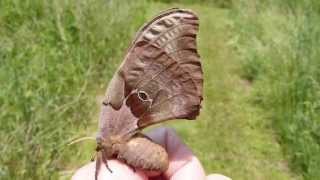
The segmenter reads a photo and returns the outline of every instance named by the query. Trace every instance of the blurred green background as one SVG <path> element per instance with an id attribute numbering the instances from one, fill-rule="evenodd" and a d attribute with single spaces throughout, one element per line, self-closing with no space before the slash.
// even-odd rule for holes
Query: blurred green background
<path id="1" fill-rule="evenodd" d="M 0 179 L 70 179 L 75 170 L 89 161 L 95 147 L 95 141 L 86 141 L 69 146 L 71 140 L 85 136 L 94 136 L 97 129 L 99 109 L 99 102 L 112 75 L 124 57 L 124 53 L 135 33 L 142 24 L 156 15 L 161 10 L 171 7 L 191 8 L 200 16 L 200 30 L 198 38 L 198 46 L 202 59 L 205 76 L 205 94 L 202 111 L 197 121 L 174 121 L 164 124 L 175 128 L 186 144 L 190 146 L 203 164 L 207 173 L 222 173 L 234 179 L 298 179 L 315 180 L 320 178 L 320 11 L 320 1 L 312 0 L 183 0 L 176 1 L 164 0 L 155 1 L 93 0 L 56 0 L 52 1 L 30 0 L 0 0 Z"/>

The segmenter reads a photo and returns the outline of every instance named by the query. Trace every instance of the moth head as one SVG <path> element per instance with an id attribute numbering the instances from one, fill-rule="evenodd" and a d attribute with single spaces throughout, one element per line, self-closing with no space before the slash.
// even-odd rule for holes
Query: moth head
<path id="1" fill-rule="evenodd" d="M 102 137 L 98 135 L 96 138 L 97 143 L 96 152 L 101 151 L 106 154 L 107 157 L 112 157 L 114 153 L 113 151 L 112 144 L 114 144 L 110 141 L 112 140 L 102 138 Z"/>

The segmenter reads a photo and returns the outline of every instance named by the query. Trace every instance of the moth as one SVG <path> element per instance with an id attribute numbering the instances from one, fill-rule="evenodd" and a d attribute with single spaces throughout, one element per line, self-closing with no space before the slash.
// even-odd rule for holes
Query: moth
<path id="1" fill-rule="evenodd" d="M 197 15 L 190 10 L 174 8 L 162 12 L 149 22 L 144 25 L 138 32 L 127 52 L 123 62 L 115 73 L 108 86 L 105 97 L 102 103 L 101 112 L 99 122 L 99 130 L 96 138 L 97 144 L 95 180 L 97 179 L 100 168 L 102 164 L 106 165 L 110 172 L 113 170 L 108 167 L 107 160 L 116 158 L 134 168 L 139 168 L 144 170 L 164 172 L 168 167 L 168 154 L 164 148 L 141 133 L 141 130 L 151 125 L 165 121 L 175 119 L 185 119 L 194 120 L 199 113 L 202 99 L 203 79 L 203 73 L 199 55 L 197 51 L 196 38 L 199 24 Z"/>

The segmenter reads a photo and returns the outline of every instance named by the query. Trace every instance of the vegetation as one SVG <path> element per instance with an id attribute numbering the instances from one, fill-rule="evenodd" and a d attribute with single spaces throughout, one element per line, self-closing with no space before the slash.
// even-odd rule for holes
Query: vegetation
<path id="1" fill-rule="evenodd" d="M 121 61 L 132 37 L 139 26 L 162 10 L 174 6 L 190 8 L 196 11 L 200 17 L 200 30 L 198 43 L 205 75 L 205 95 L 201 114 L 197 121 L 171 121 L 164 125 L 174 127 L 182 138 L 200 159 L 208 173 L 221 173 L 236 179 L 317 179 L 320 175 L 320 77 L 320 35 L 320 3 L 315 0 L 271 0 L 209 1 L 179 0 L 177 4 L 167 0 L 148 1 L 100 0 L 79 1 L 73 0 L 64 1 L 60 0 L 50 1 L 31 0 L 21 1 L 1 0 L 0 5 L 0 105 L 0 140 L 2 144 L 0 150 L 0 179 L 68 179 L 76 169 L 89 161 L 96 143 L 88 141 L 68 146 L 71 140 L 84 136 L 95 136 L 100 99 L 110 78 Z"/>
<path id="2" fill-rule="evenodd" d="M 106 83 L 113 73 L 113 70 L 126 48 L 132 35 L 144 21 L 145 5 L 143 1 L 128 2 L 124 3 L 120 1 L 78 1 L 74 0 L 66 1 L 35 1 L 31 0 L 21 1 L 1 0 L 0 5 L 0 82 L 1 86 L 0 95 L 0 118 L 1 122 L 0 133 L 1 141 L 0 156 L 0 179 L 58 179 L 60 171 L 66 169 L 72 161 L 79 158 L 80 150 L 66 144 L 73 138 L 81 136 L 88 126 L 97 126 L 96 121 L 91 125 L 92 120 L 97 114 L 96 95 Z M 86 156 L 88 161 L 91 156 Z"/>
<path id="3" fill-rule="evenodd" d="M 318 22 L 320 21 L 320 3 L 317 1 L 275 1 L 271 0 L 263 3 L 258 3 L 258 1 L 243 1 L 236 5 L 236 10 L 233 17 L 236 18 L 235 23 L 235 29 L 238 36 L 234 43 L 235 48 L 237 49 L 242 58 L 243 70 L 243 76 L 255 83 L 254 103 L 262 105 L 263 109 L 269 113 L 273 121 L 273 126 L 277 131 L 280 136 L 280 141 L 283 146 L 284 153 L 288 154 L 291 160 L 291 166 L 293 170 L 303 174 L 306 179 L 318 179 L 320 175 L 320 83 L 320 52 L 319 48 L 320 42 L 320 26 Z"/>

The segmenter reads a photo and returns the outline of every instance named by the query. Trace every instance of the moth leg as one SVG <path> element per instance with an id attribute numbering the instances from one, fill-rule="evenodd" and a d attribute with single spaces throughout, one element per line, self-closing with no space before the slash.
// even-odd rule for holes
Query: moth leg
<path id="1" fill-rule="evenodd" d="M 128 166 L 132 169 L 133 172 L 136 172 L 137 171 L 135 167 L 129 164 Z"/>
<path id="2" fill-rule="evenodd" d="M 101 154 L 102 154 L 102 158 L 101 158 L 103 163 L 104 163 L 106 167 L 109 171 L 110 173 L 114 173 L 113 172 L 108 165 L 107 159 L 105 153 L 103 149 L 100 151 L 102 151 Z"/>
<path id="3" fill-rule="evenodd" d="M 95 180 L 99 179 L 98 178 L 98 175 L 100 170 L 101 164 L 101 152 L 97 152 L 96 159 L 95 175 Z"/>
<path id="4" fill-rule="evenodd" d="M 126 143 L 125 148 L 123 148 L 119 151 L 118 156 L 120 159 L 124 160 L 127 164 L 135 169 L 138 168 L 143 170 L 152 171 L 163 172 L 167 170 L 169 162 L 168 159 L 168 155 L 164 148 L 162 146 L 143 136 L 138 136 L 134 137 Z"/>

